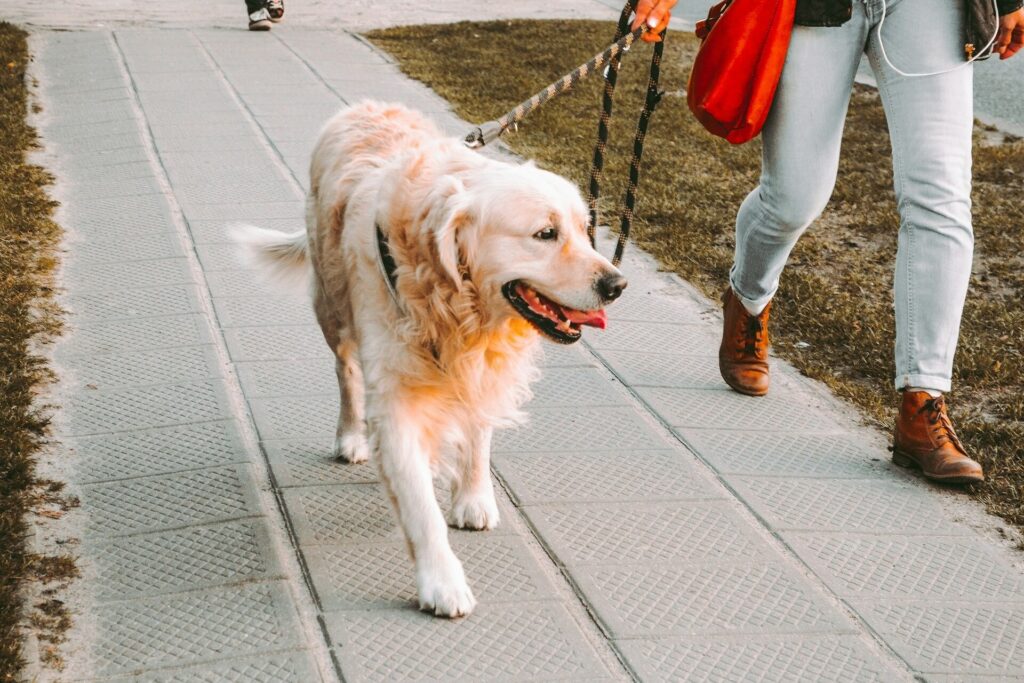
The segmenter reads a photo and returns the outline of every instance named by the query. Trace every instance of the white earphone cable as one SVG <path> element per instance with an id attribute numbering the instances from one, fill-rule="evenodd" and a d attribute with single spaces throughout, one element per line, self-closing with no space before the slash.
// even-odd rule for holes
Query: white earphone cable
<path id="1" fill-rule="evenodd" d="M 998 38 L 1000 27 L 997 20 L 996 28 L 991 38 L 983 48 L 976 50 L 975 54 L 965 62 L 949 69 L 931 72 L 905 72 L 896 67 L 890 60 L 885 49 L 881 33 L 887 13 L 887 5 L 886 0 L 882 0 L 882 15 L 876 28 L 876 34 L 881 54 L 886 64 L 898 74 L 905 77 L 925 77 L 945 74 L 967 66 L 977 60 L 979 56 L 992 47 Z M 997 16 L 999 16 L 997 0 L 991 0 Z"/>

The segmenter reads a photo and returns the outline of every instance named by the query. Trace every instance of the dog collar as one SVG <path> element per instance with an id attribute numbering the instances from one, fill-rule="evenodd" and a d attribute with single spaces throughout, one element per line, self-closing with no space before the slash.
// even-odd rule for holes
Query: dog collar
<path id="1" fill-rule="evenodd" d="M 394 303 L 401 308 L 398 297 L 396 288 L 397 278 L 397 265 L 389 249 L 386 237 L 378 224 L 375 224 L 377 247 L 377 260 L 380 271 L 387 286 L 390 295 Z"/>

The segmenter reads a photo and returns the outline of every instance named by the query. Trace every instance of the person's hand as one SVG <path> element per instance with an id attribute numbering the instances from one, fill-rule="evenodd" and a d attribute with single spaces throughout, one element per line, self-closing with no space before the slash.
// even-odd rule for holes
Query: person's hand
<path id="1" fill-rule="evenodd" d="M 676 4 L 678 0 L 639 0 L 636 10 L 636 14 L 631 29 L 634 30 L 642 24 L 646 24 L 649 30 L 643 34 L 642 39 L 648 42 L 659 42 L 661 39 L 660 35 L 668 25 L 672 9 Z"/>
<path id="2" fill-rule="evenodd" d="M 1000 27 L 998 36 L 993 46 L 993 52 L 999 54 L 1002 61 L 1013 56 L 1024 47 L 1024 7 L 1012 13 L 1000 17 Z"/>

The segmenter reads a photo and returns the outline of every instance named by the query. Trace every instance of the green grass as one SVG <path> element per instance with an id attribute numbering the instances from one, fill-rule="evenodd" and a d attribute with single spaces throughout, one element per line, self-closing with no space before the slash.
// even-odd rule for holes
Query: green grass
<path id="1" fill-rule="evenodd" d="M 772 327 L 774 350 L 809 376 L 825 382 L 869 421 L 891 430 L 897 397 L 892 385 L 894 328 L 891 293 L 898 225 L 884 115 L 875 90 L 856 87 L 851 105 L 836 191 L 826 211 L 796 247 L 774 303 Z M 977 127 L 974 164 L 976 257 L 950 399 L 959 433 L 989 474 L 987 483 L 968 489 L 995 513 L 1018 525 L 1024 524 L 1024 340 L 1024 258 L 1019 247 L 1024 241 L 1024 142 Z M 737 147 L 707 135 L 687 110 L 683 91 L 697 43 L 691 36 L 675 33 L 668 35 L 661 85 L 668 91 L 653 119 L 646 144 L 634 241 L 714 300 L 725 287 L 733 251 L 735 214 L 742 199 L 756 185 L 760 167 L 760 141 Z M 491 120 L 609 44 L 614 27 L 607 23 L 576 21 L 542 22 L 518 21 L 396 28 L 373 32 L 367 37 L 396 57 L 404 71 L 444 95 L 463 118 L 475 122 Z M 586 186 L 600 105 L 600 78 L 544 107 L 525 121 L 519 132 L 503 138 L 515 151 Z M 620 80 L 603 198 L 621 198 L 635 122 L 645 84 L 649 48 L 643 46 L 629 54 Z M 616 224 L 614 202 L 604 201 L 603 222 Z"/>
<path id="2" fill-rule="evenodd" d="M 55 250 L 62 231 L 50 218 L 55 204 L 44 191 L 52 179 L 43 169 L 27 163 L 26 156 L 37 144 L 35 132 L 26 123 L 28 100 L 26 69 L 29 59 L 25 31 L 0 21 L 0 231 L 0 681 L 15 681 L 22 665 L 21 644 L 27 625 L 41 637 L 43 659 L 57 663 L 54 647 L 68 618 L 52 584 L 40 589 L 38 603 L 25 605 L 26 586 L 33 581 L 58 583 L 75 575 L 74 562 L 65 556 L 45 557 L 30 553 L 26 545 L 27 515 L 45 508 L 54 516 L 52 503 L 60 505 L 62 484 L 41 480 L 34 474 L 34 459 L 46 441 L 47 410 L 39 405 L 39 392 L 51 378 L 44 360 L 33 350 L 60 331 L 59 311 L 52 298 L 52 276 L 55 265 Z"/>

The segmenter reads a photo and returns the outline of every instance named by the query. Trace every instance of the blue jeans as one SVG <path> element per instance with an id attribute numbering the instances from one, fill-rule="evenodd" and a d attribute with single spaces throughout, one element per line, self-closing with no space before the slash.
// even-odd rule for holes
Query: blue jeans
<path id="1" fill-rule="evenodd" d="M 764 130 L 761 184 L 746 197 L 737 216 L 735 259 L 730 278 L 733 290 L 748 310 L 758 312 L 775 294 L 781 273 L 797 239 L 826 206 L 835 184 L 843 127 L 855 74 L 862 54 L 868 54 L 884 107 L 893 151 L 894 184 L 901 218 L 894 289 L 896 326 L 896 388 L 917 387 L 948 392 L 962 311 L 972 266 L 973 236 L 971 221 L 971 152 L 973 117 L 973 64 L 939 76 L 903 77 L 891 69 L 882 58 L 875 29 L 882 14 L 881 0 L 854 0 L 852 19 L 840 27 L 795 27 L 780 85 Z M 963 64 L 963 0 L 890 0 L 882 34 L 888 58 L 903 72 L 931 72 Z"/>

